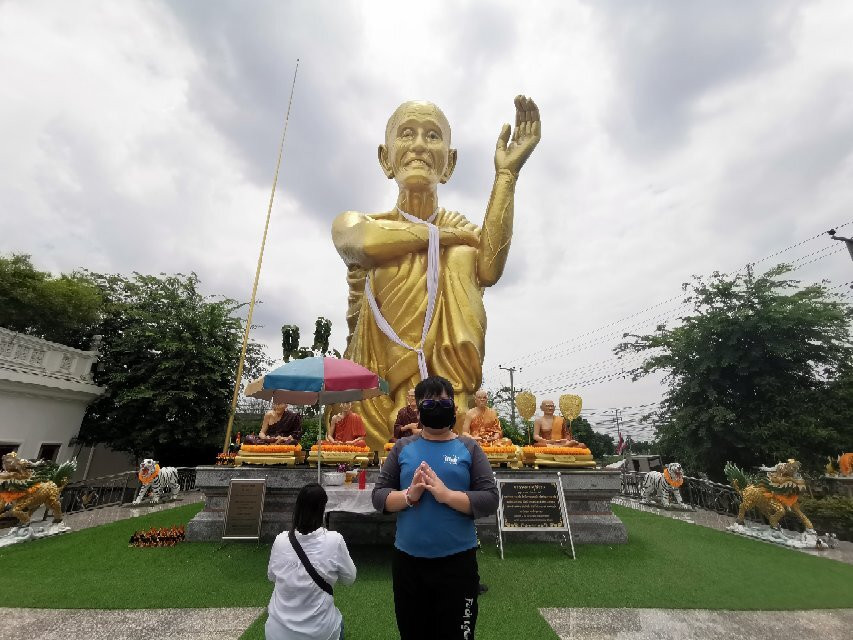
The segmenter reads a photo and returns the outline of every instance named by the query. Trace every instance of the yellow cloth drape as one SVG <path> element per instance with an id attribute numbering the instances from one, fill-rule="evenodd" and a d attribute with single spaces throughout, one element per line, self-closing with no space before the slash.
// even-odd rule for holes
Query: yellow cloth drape
<path id="1" fill-rule="evenodd" d="M 420 342 L 427 302 L 426 284 L 427 254 L 423 251 L 402 256 L 370 269 L 350 268 L 348 279 L 350 287 L 348 321 L 352 332 L 344 356 L 376 372 L 388 381 L 391 394 L 360 402 L 359 409 L 366 423 L 368 447 L 379 451 L 391 436 L 391 419 L 406 403 L 406 392 L 420 381 L 416 354 L 390 341 L 378 328 L 363 292 L 365 275 L 369 278 L 380 311 L 402 341 L 416 347 Z M 441 246 L 439 282 L 434 315 L 424 346 L 429 375 L 441 375 L 451 381 L 455 392 L 458 416 L 464 415 L 469 397 L 481 384 L 485 341 L 486 317 L 483 301 L 483 291 L 477 280 L 478 247 L 465 245 Z M 440 228 L 477 228 L 458 213 L 439 210 L 435 223 Z M 367 217 L 380 222 L 386 214 Z"/>

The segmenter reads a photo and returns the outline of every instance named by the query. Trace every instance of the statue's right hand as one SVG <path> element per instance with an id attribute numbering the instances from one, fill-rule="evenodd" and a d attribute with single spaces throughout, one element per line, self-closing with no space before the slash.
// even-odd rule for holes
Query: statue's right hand
<path id="1" fill-rule="evenodd" d="M 494 161 L 496 171 L 508 171 L 516 176 L 541 139 L 541 122 L 538 108 L 532 99 L 520 95 L 515 98 L 516 116 L 515 128 L 510 139 L 511 128 L 509 124 L 504 124 L 497 141 Z"/>

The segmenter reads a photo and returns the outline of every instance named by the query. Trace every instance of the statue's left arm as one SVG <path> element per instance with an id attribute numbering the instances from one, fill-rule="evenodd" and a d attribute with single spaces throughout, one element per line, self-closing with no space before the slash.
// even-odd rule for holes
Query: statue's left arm
<path id="1" fill-rule="evenodd" d="M 501 276 L 506 262 L 512 235 L 515 187 L 520 170 L 541 138 L 541 126 L 538 108 L 532 99 L 517 95 L 515 99 L 516 113 L 516 125 L 510 142 L 510 124 L 504 124 L 497 142 L 495 154 L 495 178 L 481 233 L 477 267 L 479 283 L 483 287 L 495 284 Z"/>

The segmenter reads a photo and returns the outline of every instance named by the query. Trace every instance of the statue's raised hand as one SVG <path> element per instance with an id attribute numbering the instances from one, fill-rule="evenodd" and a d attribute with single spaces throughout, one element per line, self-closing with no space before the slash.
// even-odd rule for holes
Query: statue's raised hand
<path id="1" fill-rule="evenodd" d="M 532 99 L 520 95 L 515 98 L 516 114 L 516 124 L 510 141 L 511 128 L 509 124 L 504 124 L 497 142 L 495 154 L 495 171 L 507 170 L 516 175 L 529 157 L 541 138 L 541 128 L 540 117 L 538 108 Z"/>

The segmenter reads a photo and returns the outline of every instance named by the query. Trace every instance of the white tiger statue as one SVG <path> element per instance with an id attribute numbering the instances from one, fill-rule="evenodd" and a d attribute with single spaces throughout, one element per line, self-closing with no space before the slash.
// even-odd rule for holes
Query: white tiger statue
<path id="1" fill-rule="evenodd" d="M 675 502 L 678 507 L 685 508 L 679 489 L 683 483 L 684 477 L 680 463 L 674 462 L 664 466 L 664 471 L 650 471 L 645 476 L 642 489 L 642 501 L 648 503 L 655 502 L 664 506 L 668 506 Z"/>
<path id="2" fill-rule="evenodd" d="M 177 469 L 173 467 L 161 467 L 154 459 L 144 459 L 140 465 L 138 476 L 141 486 L 139 492 L 132 504 L 140 504 L 145 496 L 150 493 L 152 502 L 156 504 L 165 498 L 175 499 L 180 489 Z"/>

